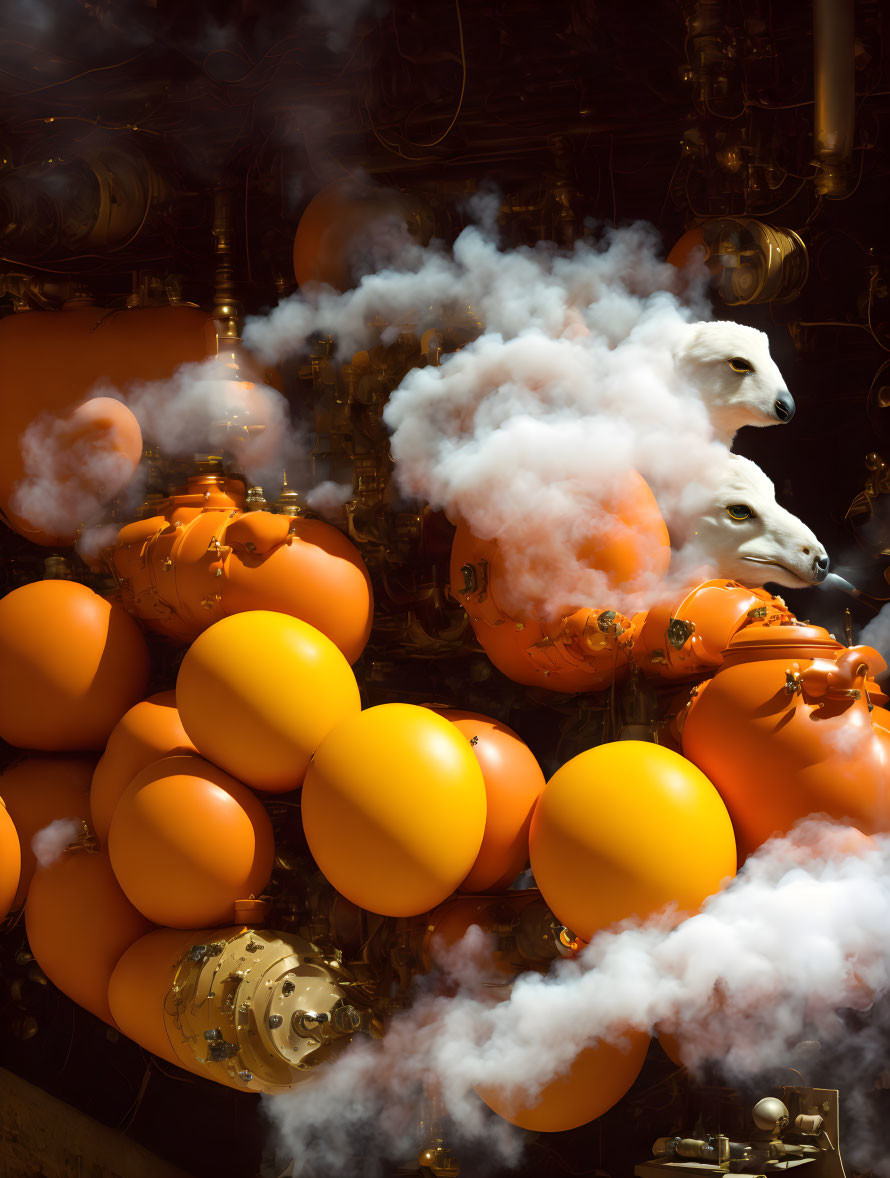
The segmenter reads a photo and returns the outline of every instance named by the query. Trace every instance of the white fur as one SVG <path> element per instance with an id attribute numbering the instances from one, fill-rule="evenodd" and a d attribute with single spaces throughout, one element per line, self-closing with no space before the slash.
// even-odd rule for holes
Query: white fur
<path id="1" fill-rule="evenodd" d="M 784 378 L 770 355 L 768 336 L 756 329 L 729 321 L 689 323 L 682 332 L 675 354 L 677 369 L 702 398 L 717 436 L 729 446 L 737 429 L 746 425 L 765 426 L 778 424 L 782 419 L 776 412 L 776 402 L 780 399 L 793 406 Z M 753 371 L 744 376 L 732 370 L 729 361 L 737 356 L 751 363 Z"/>
<path id="2" fill-rule="evenodd" d="M 811 586 L 824 580 L 828 568 L 826 551 L 810 529 L 800 520 L 776 503 L 774 485 L 758 466 L 743 456 L 728 455 L 723 476 L 711 503 L 695 524 L 682 551 L 683 560 L 699 561 L 710 567 L 714 575 L 737 581 L 749 587 L 760 587 L 766 583 L 793 588 Z M 744 504 L 754 512 L 752 518 L 742 521 L 734 520 L 727 511 L 728 506 Z"/>

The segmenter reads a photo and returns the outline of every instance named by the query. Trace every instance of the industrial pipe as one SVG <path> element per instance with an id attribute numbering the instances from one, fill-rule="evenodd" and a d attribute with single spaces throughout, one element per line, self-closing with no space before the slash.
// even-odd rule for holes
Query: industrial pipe
<path id="1" fill-rule="evenodd" d="M 814 0 L 813 10 L 814 40 L 814 145 L 818 170 L 815 177 L 816 191 L 821 195 L 837 198 L 847 195 L 851 187 L 855 97 L 854 68 L 855 46 L 853 0 Z"/>

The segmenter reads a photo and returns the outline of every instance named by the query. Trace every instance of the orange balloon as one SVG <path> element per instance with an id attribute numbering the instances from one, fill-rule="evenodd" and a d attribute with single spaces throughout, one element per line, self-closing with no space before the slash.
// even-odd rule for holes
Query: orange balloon
<path id="1" fill-rule="evenodd" d="M 176 688 L 177 703 L 184 728 L 201 754 L 256 790 L 284 792 L 300 787 L 313 752 L 338 722 L 360 711 L 360 698 L 355 676 L 343 655 L 329 639 L 308 624 L 290 616 L 268 611 L 250 611 L 222 619 L 199 636 L 188 650 L 181 665 Z"/>
<path id="2" fill-rule="evenodd" d="M 355 545 L 334 527 L 320 520 L 294 519 L 265 512 L 249 512 L 228 526 L 224 541 L 232 547 L 232 558 L 226 562 L 221 592 L 223 610 L 228 614 L 257 609 L 276 611 L 300 618 L 331 639 L 351 665 L 359 658 L 370 636 L 373 613 L 373 593 L 366 565 Z"/>
<path id="3" fill-rule="evenodd" d="M 429 240 L 430 232 L 423 232 L 421 208 L 404 196 L 350 180 L 333 182 L 320 190 L 310 201 L 301 218 L 295 235 L 293 257 L 295 278 L 300 286 L 310 283 L 325 283 L 341 291 L 349 289 L 360 276 L 362 257 L 368 251 L 369 237 L 373 237 L 377 225 L 388 222 L 392 225 L 404 224 L 424 244 Z"/>
<path id="4" fill-rule="evenodd" d="M 467 875 L 479 852 L 485 825 L 485 787 L 479 765 L 467 740 L 455 727 L 429 709 L 408 704 L 391 703 L 373 707 L 343 721 L 321 743 L 306 774 L 302 798 L 302 819 L 309 848 L 324 876 L 345 897 L 361 907 L 386 916 L 413 916 L 428 910 L 445 900 Z"/>
<path id="5" fill-rule="evenodd" d="M 0 736 L 13 746 L 49 751 L 101 749 L 122 715 L 144 694 L 149 672 L 149 656 L 145 641 L 136 623 L 121 609 L 79 583 L 62 580 L 47 580 L 24 585 L 0 600 Z"/>
<path id="6" fill-rule="evenodd" d="M 682 756 L 660 746 L 640 741 L 617 741 L 582 752 L 559 769 L 548 782 L 535 810 L 530 831 L 530 860 L 537 887 L 559 920 L 583 940 L 589 941 L 596 932 L 628 917 L 644 920 L 674 903 L 679 917 L 697 910 L 706 897 L 718 890 L 725 879 L 736 874 L 736 847 L 730 818 L 719 795 L 703 773 Z"/>
<path id="7" fill-rule="evenodd" d="M 0 921 L 14 905 L 20 878 L 21 862 L 20 840 L 12 819 L 0 798 Z"/>
<path id="8" fill-rule="evenodd" d="M 89 820 L 89 785 L 95 762 L 91 757 L 73 757 L 34 756 L 25 759 L 5 771 L 0 778 L 0 795 L 17 829 L 21 846 L 21 872 L 13 904 L 14 909 L 25 901 L 30 884 L 37 867 L 37 861 L 32 846 L 34 836 L 55 821 L 69 819 L 84 822 Z"/>
<path id="9" fill-rule="evenodd" d="M 155 694 L 138 703 L 123 716 L 109 737 L 107 746 L 93 773 L 89 802 L 95 833 L 102 843 L 106 842 L 115 808 L 134 777 L 150 764 L 175 752 L 197 752 L 182 726 L 176 704 L 175 691 L 169 691 Z"/>
<path id="10" fill-rule="evenodd" d="M 271 823 L 261 803 L 244 785 L 194 753 L 159 760 L 136 776 L 116 806 L 108 837 L 108 850 L 115 874 L 129 900 L 152 922 L 175 928 L 191 928 L 233 921 L 235 901 L 258 895 L 269 881 L 275 848 Z"/>
<path id="11" fill-rule="evenodd" d="M 491 1109 L 510 1123 L 534 1132 L 561 1132 L 587 1124 L 612 1108 L 631 1088 L 639 1075 L 646 1057 L 650 1041 L 648 1034 L 637 1031 L 627 1031 L 625 1044 L 619 1045 L 603 1042 L 581 1050 L 567 1072 L 548 1083 L 536 1097 L 530 1098 L 520 1090 L 509 1091 L 493 1088 L 477 1089 L 478 1094 Z"/>
<path id="12" fill-rule="evenodd" d="M 129 902 L 115 879 L 107 854 L 76 850 L 64 853 L 50 866 L 38 869 L 32 881 L 25 908 L 26 933 L 30 947 L 40 967 L 54 985 L 74 1001 L 108 1023 L 113 1022 L 107 1000 L 108 983 L 115 966 L 126 949 L 153 926 Z"/>
<path id="13" fill-rule="evenodd" d="M 0 512 L 8 514 L 15 487 L 25 477 L 21 438 L 41 412 L 64 417 L 99 386 L 125 391 L 137 382 L 169 379 L 182 362 L 198 361 L 217 353 L 218 337 L 210 313 L 188 306 L 136 308 L 123 312 L 79 302 L 59 311 L 5 316 L 0 325 L 0 351 L 4 359 L 0 395 Z M 53 538 L 32 531 L 25 534 L 38 543 L 57 543 Z"/>
<path id="14" fill-rule="evenodd" d="M 472 893 L 498 892 L 507 889 L 524 867 L 528 859 L 528 837 L 533 809 L 546 784 L 543 772 L 530 749 L 511 729 L 490 717 L 448 708 L 434 708 L 436 712 L 448 720 L 467 737 L 482 771 L 487 801 L 486 825 L 479 854 L 459 890 Z"/>
<path id="15" fill-rule="evenodd" d="M 700 261 L 704 262 L 709 253 L 703 231 L 700 227 L 696 227 L 683 234 L 674 245 L 667 256 L 666 261 L 679 269 L 685 268 L 697 250 Z"/>
<path id="16" fill-rule="evenodd" d="M 37 543 L 45 545 L 73 544 L 83 524 L 92 522 L 132 479 L 142 455 L 142 434 L 136 417 L 121 401 L 108 397 L 96 397 L 59 416 L 40 419 L 32 424 L 23 441 L 26 454 L 25 475 L 13 491 L 7 512 L 11 526 L 20 534 Z"/>

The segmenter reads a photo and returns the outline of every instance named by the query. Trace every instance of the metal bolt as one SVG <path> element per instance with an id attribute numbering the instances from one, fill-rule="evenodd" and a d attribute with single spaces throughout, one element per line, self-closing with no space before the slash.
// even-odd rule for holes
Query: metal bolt
<path id="1" fill-rule="evenodd" d="M 290 996 L 294 992 L 296 988 L 295 984 L 291 981 L 284 981 L 282 988 L 282 994 L 285 996 Z"/>
<path id="2" fill-rule="evenodd" d="M 269 1017 L 268 1022 L 269 1029 L 276 1029 L 281 1026 L 283 1021 L 282 1016 L 276 1014 Z"/>

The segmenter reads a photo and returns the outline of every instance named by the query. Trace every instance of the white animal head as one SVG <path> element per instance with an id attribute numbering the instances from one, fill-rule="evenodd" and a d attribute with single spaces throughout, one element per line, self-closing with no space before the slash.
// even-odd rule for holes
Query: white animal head
<path id="1" fill-rule="evenodd" d="M 806 525 L 777 503 L 773 483 L 756 464 L 738 455 L 729 455 L 721 482 L 709 507 L 696 523 L 690 545 L 694 555 L 705 560 L 715 571 L 715 575 L 737 581 L 749 587 L 760 587 L 766 583 L 799 589 L 821 583 L 828 573 L 829 559 L 825 549 Z"/>
<path id="2" fill-rule="evenodd" d="M 729 321 L 691 323 L 684 331 L 674 355 L 678 371 L 697 390 L 705 405 L 716 434 L 729 445 L 735 432 L 744 425 L 766 426 L 788 421 L 794 414 L 795 404 L 780 371 L 770 355 L 768 338 L 763 332 Z"/>

